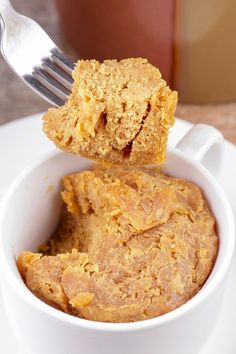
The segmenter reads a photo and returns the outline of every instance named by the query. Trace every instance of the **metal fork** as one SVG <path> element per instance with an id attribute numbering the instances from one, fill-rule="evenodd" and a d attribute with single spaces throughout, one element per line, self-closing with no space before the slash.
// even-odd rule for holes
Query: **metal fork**
<path id="1" fill-rule="evenodd" d="M 35 21 L 20 14 L 15 11 L 8 0 L 0 0 L 0 46 L 2 54 L 8 64 L 23 81 L 37 93 L 52 104 L 58 106 L 64 104 L 71 90 L 72 80 L 71 74 L 74 66 L 73 62 L 65 56 L 63 52 L 58 48 L 45 32 Z"/>

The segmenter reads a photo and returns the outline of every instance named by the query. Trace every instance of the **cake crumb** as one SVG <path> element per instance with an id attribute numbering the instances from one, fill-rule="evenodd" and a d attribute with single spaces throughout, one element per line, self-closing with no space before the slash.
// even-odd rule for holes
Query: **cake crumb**
<path id="1" fill-rule="evenodd" d="M 136 165 L 159 164 L 165 161 L 169 128 L 174 124 L 174 113 L 177 101 L 177 92 L 171 90 L 161 76 L 160 71 L 145 59 L 139 58 L 130 58 L 119 61 L 115 60 L 106 60 L 101 63 L 95 60 L 79 60 L 72 74 L 74 81 L 72 88 L 72 92 L 64 106 L 57 108 L 51 108 L 44 116 L 44 131 L 51 140 L 61 149 L 74 154 L 78 154 L 108 166 L 112 164 L 125 165 Z"/>

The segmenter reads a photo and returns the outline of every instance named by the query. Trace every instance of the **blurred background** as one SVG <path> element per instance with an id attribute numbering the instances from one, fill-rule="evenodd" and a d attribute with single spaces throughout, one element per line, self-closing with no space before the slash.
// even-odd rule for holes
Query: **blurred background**
<path id="1" fill-rule="evenodd" d="M 235 78 L 236 46 L 234 35 L 236 31 L 236 0 L 228 0 L 109 0 L 11 0 L 13 5 L 17 11 L 36 20 L 47 32 L 56 43 L 71 57 L 75 60 L 81 58 L 104 60 L 109 58 L 146 57 L 150 62 L 159 67 L 165 79 L 171 87 L 179 91 L 179 101 L 176 116 L 194 122 L 203 122 L 212 124 L 222 131 L 227 139 L 236 143 L 236 82 Z M 8 67 L 0 56 L 0 124 L 32 114 L 44 111 L 48 108 L 48 104 L 26 87 Z"/>

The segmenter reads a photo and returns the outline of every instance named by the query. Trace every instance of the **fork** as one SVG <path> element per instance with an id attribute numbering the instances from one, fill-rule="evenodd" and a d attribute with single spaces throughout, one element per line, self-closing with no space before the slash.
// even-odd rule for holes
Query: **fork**
<path id="1" fill-rule="evenodd" d="M 71 75 L 74 65 L 72 61 L 59 49 L 46 33 L 35 21 L 16 12 L 13 8 L 8 0 L 0 0 L 0 47 L 3 57 L 16 74 L 31 88 L 42 97 L 55 106 L 60 106 L 64 104 L 70 93 L 73 80 Z"/>

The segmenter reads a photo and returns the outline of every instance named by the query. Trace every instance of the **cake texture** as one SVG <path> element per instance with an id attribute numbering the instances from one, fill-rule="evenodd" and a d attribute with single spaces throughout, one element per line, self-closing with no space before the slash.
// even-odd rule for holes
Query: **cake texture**
<path id="1" fill-rule="evenodd" d="M 146 59 L 138 58 L 131 58 L 119 61 L 115 60 L 105 60 L 102 64 L 95 60 L 79 60 L 72 75 L 74 80 L 72 92 L 64 106 L 57 108 L 51 108 L 44 116 L 44 131 L 47 135 L 59 148 L 71 153 L 81 155 L 104 164 L 143 165 L 161 163 L 165 160 L 168 132 L 174 121 L 174 113 L 177 101 L 177 92 L 171 90 L 162 78 L 158 69 L 149 63 Z"/>
<path id="2" fill-rule="evenodd" d="M 151 167 L 136 168 L 132 167 L 107 169 L 97 166 L 94 170 L 77 173 L 63 178 L 64 188 L 62 195 L 64 205 L 60 221 L 55 231 L 47 243 L 41 246 L 40 253 L 22 252 L 17 259 L 18 268 L 27 286 L 34 294 L 45 302 L 67 313 L 86 319 L 107 322 L 130 322 L 148 319 L 167 313 L 183 304 L 196 294 L 206 281 L 212 269 L 217 254 L 218 240 L 215 230 L 215 220 L 199 188 L 192 183 L 164 175 L 157 168 Z"/>

